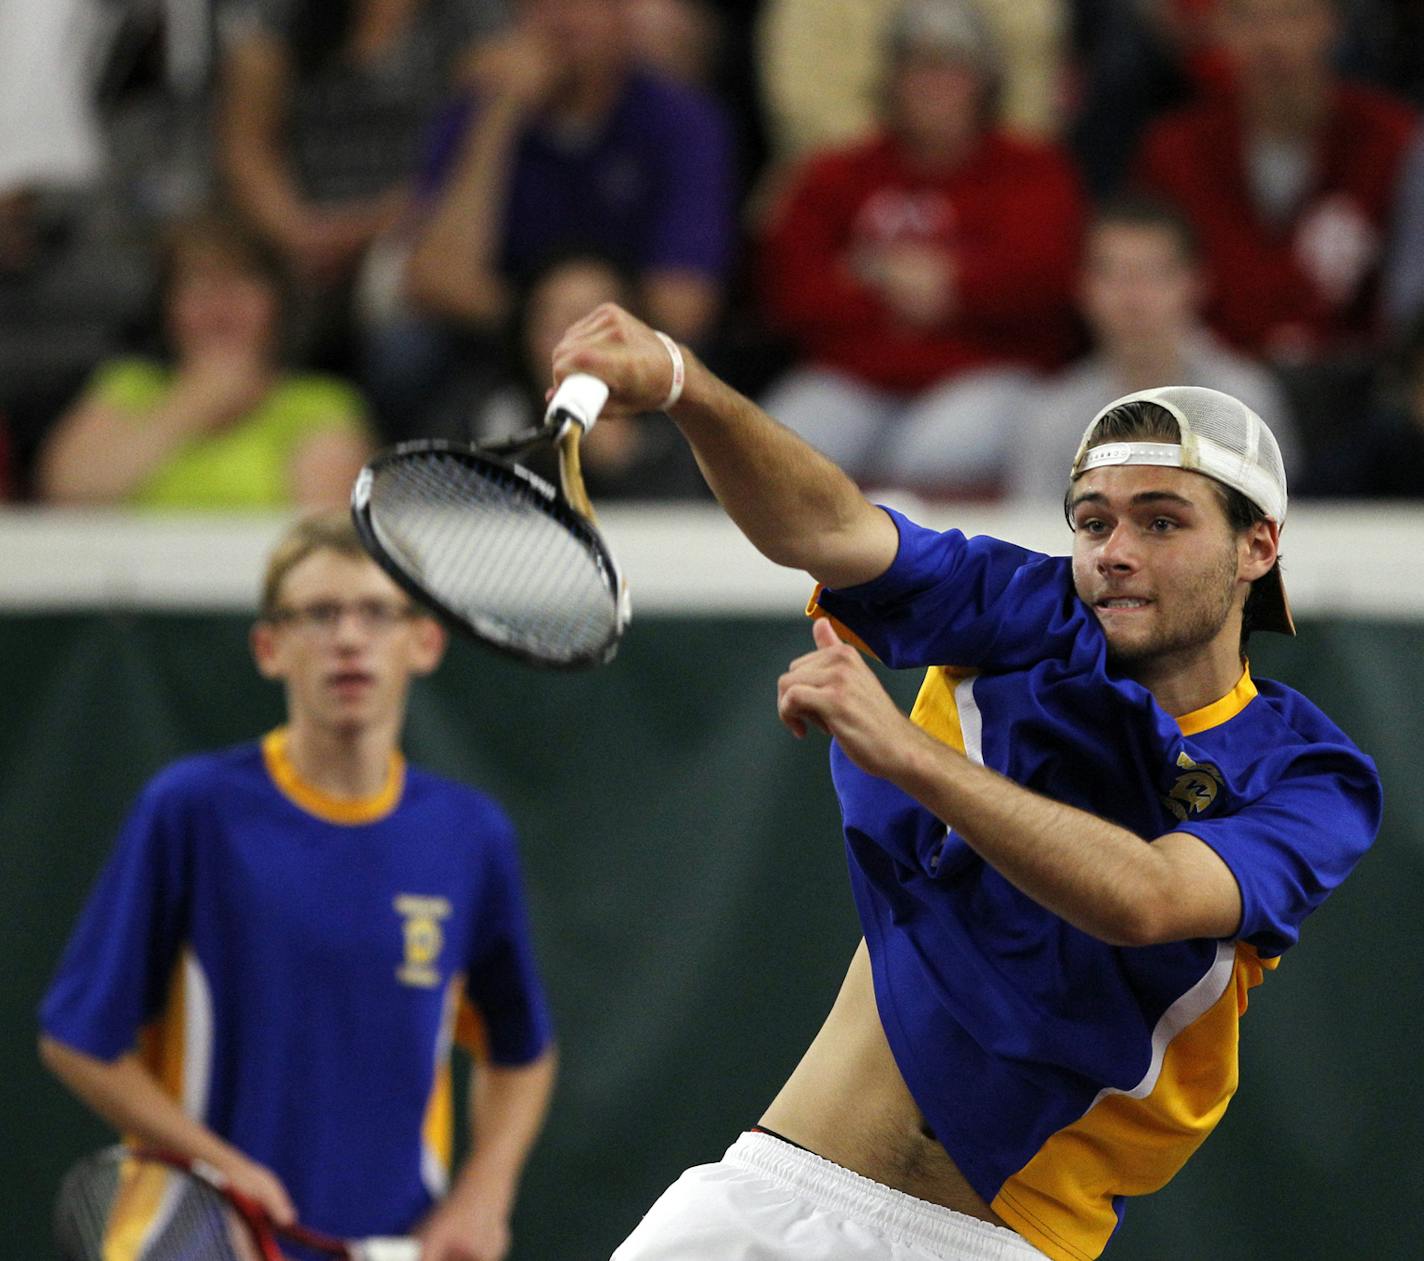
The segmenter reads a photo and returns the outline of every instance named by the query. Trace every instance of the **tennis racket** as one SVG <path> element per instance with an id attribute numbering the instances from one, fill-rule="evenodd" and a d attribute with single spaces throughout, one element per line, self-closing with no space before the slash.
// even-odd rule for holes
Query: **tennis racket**
<path id="1" fill-rule="evenodd" d="M 55 1238 L 63 1261 L 314 1261 L 419 1261 L 420 1244 L 411 1238 L 375 1238 L 358 1241 L 340 1240 L 301 1226 L 277 1227 L 258 1204 L 231 1187 L 221 1172 L 207 1164 L 164 1153 L 118 1145 L 87 1156 L 69 1170 L 62 1181 L 55 1208 Z"/>
<path id="2" fill-rule="evenodd" d="M 630 615 L 627 586 L 597 525 L 580 472 L 579 444 L 607 400 L 608 386 L 590 375 L 574 374 L 559 385 L 539 428 L 499 444 L 475 447 L 433 439 L 402 443 L 377 455 L 362 469 L 352 490 L 352 515 L 364 548 L 398 584 L 455 630 L 526 662 L 556 668 L 590 667 L 611 660 Z M 517 462 L 514 457 L 543 446 L 557 447 L 561 491 Z"/>

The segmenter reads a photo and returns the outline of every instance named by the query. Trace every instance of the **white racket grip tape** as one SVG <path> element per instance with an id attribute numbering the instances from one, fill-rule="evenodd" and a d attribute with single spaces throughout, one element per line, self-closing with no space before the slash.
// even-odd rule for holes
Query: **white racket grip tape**
<path id="1" fill-rule="evenodd" d="M 579 424 L 585 433 L 592 429 L 609 395 L 609 388 L 604 382 L 589 374 L 575 373 L 564 379 L 557 388 L 546 410 L 546 424 L 561 431 L 569 419 Z"/>
<path id="2" fill-rule="evenodd" d="M 420 1261 L 421 1247 L 419 1241 L 411 1238 L 370 1238 L 357 1243 L 354 1248 L 358 1261 Z"/>

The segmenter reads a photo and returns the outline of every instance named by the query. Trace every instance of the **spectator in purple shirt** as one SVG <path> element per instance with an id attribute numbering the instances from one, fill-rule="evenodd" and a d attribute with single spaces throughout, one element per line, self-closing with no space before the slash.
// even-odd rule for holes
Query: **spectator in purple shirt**
<path id="1" fill-rule="evenodd" d="M 616 261 L 635 280 L 637 301 L 652 323 L 683 341 L 699 342 L 716 316 L 732 248 L 734 179 L 727 121 L 716 104 L 693 88 L 665 79 L 635 64 L 628 20 L 631 0 L 519 0 L 511 29 L 477 58 L 472 91 L 452 104 L 437 128 L 424 181 L 423 211 L 411 229 L 402 285 L 403 318 L 388 330 L 382 367 L 390 370 L 393 346 L 401 363 L 413 366 L 412 327 L 428 334 L 432 324 L 487 335 L 498 333 L 510 316 L 513 293 L 553 256 L 574 249 L 593 250 Z"/>

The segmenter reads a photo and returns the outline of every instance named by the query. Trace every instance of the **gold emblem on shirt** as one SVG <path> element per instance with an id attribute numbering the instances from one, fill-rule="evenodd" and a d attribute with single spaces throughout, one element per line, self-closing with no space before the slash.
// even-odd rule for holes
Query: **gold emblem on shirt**
<path id="1" fill-rule="evenodd" d="M 1177 778 L 1170 792 L 1162 798 L 1164 805 L 1181 822 L 1193 815 L 1200 815 L 1211 807 L 1224 786 L 1224 778 L 1217 767 L 1209 763 L 1197 763 L 1183 751 L 1177 758 L 1177 767 L 1185 772 Z"/>
<path id="2" fill-rule="evenodd" d="M 451 904 L 444 898 L 400 893 L 394 900 L 394 908 L 403 920 L 404 961 L 397 970 L 397 977 L 403 983 L 424 988 L 434 988 L 442 982 L 436 963 L 444 943 L 441 921 L 451 914 Z"/>

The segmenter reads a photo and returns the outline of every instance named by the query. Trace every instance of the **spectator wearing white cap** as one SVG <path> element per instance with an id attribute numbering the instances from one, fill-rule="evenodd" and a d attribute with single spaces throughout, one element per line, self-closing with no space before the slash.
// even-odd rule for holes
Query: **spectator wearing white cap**
<path id="1" fill-rule="evenodd" d="M 847 144 L 867 137 L 876 128 L 885 73 L 885 36 L 903 0 L 765 0 L 758 19 L 757 58 L 773 160 L 781 164 L 829 146 Z M 1063 120 L 1062 102 L 1070 15 L 1065 0 L 980 0 L 999 49 L 1003 83 L 1001 117 L 1005 128 L 1019 134 L 1049 139 L 1059 133 Z"/>

